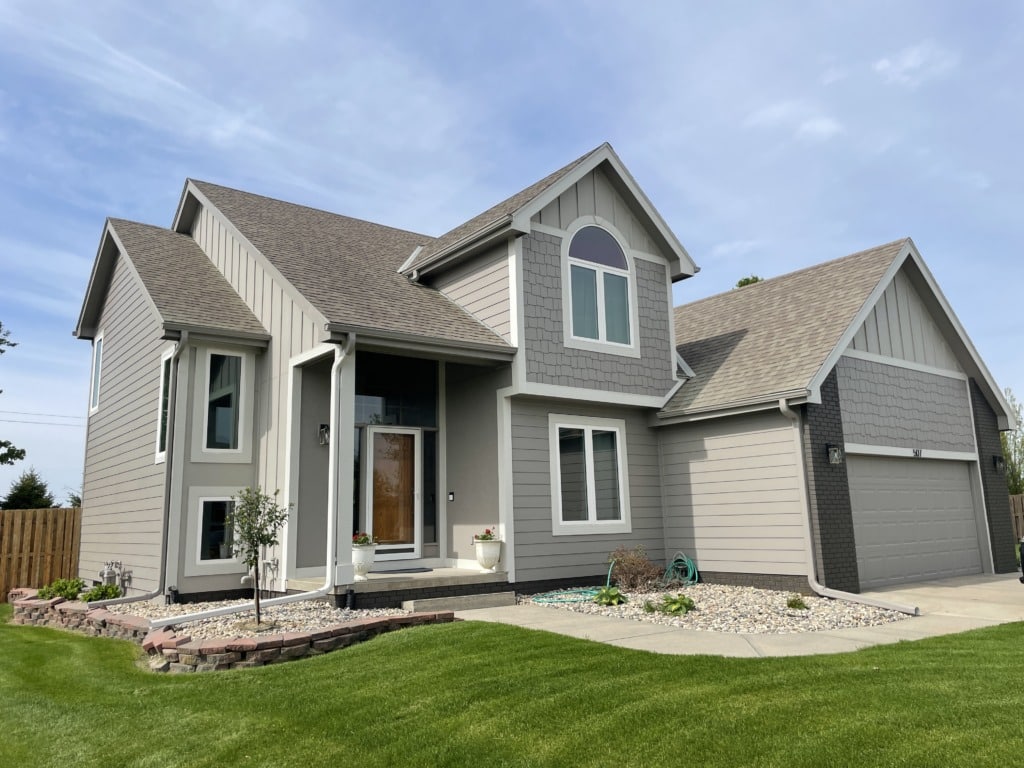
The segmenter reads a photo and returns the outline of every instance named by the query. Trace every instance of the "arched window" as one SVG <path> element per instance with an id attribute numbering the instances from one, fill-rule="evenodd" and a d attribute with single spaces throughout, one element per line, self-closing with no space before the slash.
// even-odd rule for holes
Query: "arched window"
<path id="1" fill-rule="evenodd" d="M 596 226 L 584 226 L 575 233 L 568 248 L 571 313 L 571 337 L 625 345 L 631 345 L 630 277 L 629 263 L 623 250 L 614 236 L 604 228 Z"/>

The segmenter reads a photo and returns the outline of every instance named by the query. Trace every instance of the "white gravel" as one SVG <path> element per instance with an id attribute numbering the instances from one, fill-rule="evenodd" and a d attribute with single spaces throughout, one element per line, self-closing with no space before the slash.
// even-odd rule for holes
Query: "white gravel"
<path id="1" fill-rule="evenodd" d="M 336 624 L 374 617 L 404 615 L 410 612 L 399 609 L 378 609 L 356 610 L 337 609 L 324 600 L 306 600 L 277 606 L 261 607 L 261 623 L 257 628 L 254 610 L 210 618 L 174 626 L 177 633 L 203 639 L 313 631 Z M 226 601 L 168 605 L 155 602 L 142 602 L 108 606 L 107 610 L 112 613 L 133 615 L 153 620 L 173 617 L 233 605 L 239 605 L 252 602 L 245 600 Z"/>
<path id="2" fill-rule="evenodd" d="M 880 625 L 908 618 L 906 614 L 845 601 L 800 595 L 808 610 L 789 609 L 786 602 L 794 593 L 744 587 L 707 584 L 696 585 L 648 592 L 625 593 L 629 602 L 616 606 L 600 606 L 590 601 L 566 603 L 540 602 L 536 598 L 543 596 L 524 596 L 521 600 L 553 609 L 631 619 L 697 630 L 741 634 L 782 634 L 821 631 Z M 660 603 L 664 594 L 686 594 L 695 602 L 695 608 L 682 616 L 645 612 L 645 602 Z"/>

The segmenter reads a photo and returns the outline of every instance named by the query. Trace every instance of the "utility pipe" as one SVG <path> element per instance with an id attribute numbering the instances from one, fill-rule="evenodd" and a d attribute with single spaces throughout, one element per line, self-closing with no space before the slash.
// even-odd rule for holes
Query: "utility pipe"
<path id="1" fill-rule="evenodd" d="M 163 520 L 158 583 L 156 590 L 137 596 L 127 596 L 88 603 L 89 608 L 100 608 L 113 605 L 130 603 L 154 599 L 163 595 L 166 581 L 166 564 L 169 530 L 172 468 L 173 464 L 174 426 L 176 414 L 176 399 L 178 372 L 180 355 L 187 347 L 189 332 L 183 329 L 172 353 L 170 378 L 168 396 L 168 407 L 165 443 L 165 484 L 163 504 Z"/>
<path id="2" fill-rule="evenodd" d="M 779 411 L 793 422 L 798 461 L 799 483 L 805 512 L 803 523 L 805 544 L 809 557 L 808 583 L 813 592 L 821 596 L 896 611 L 914 616 L 921 615 L 918 607 L 887 601 L 853 593 L 828 588 L 817 581 L 817 557 L 813 544 L 812 523 L 811 518 L 812 514 L 806 476 L 806 470 L 800 416 L 790 408 L 785 398 L 779 398 Z"/>
<path id="3" fill-rule="evenodd" d="M 328 484 L 326 568 L 324 585 L 315 590 L 260 601 L 261 608 L 301 601 L 326 596 L 335 586 L 337 551 L 337 539 L 336 528 L 339 478 L 338 469 L 339 460 L 338 448 L 341 432 L 341 408 L 340 404 L 341 382 L 341 366 L 355 346 L 355 334 L 349 334 L 343 344 L 339 344 L 335 351 L 335 359 L 331 369 L 331 397 Z M 157 628 L 201 620 L 207 618 L 232 614 L 256 609 L 253 602 L 150 621 L 150 627 Z"/>

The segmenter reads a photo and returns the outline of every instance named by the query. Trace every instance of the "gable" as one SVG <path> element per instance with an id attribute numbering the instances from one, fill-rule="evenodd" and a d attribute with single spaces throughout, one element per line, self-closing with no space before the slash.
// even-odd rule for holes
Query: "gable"
<path id="1" fill-rule="evenodd" d="M 586 174 L 533 217 L 530 222 L 566 231 L 580 216 L 597 216 L 613 224 L 632 250 L 650 254 L 658 254 L 658 249 L 649 232 L 622 195 L 614 188 L 608 176 L 601 166 Z"/>
<path id="2" fill-rule="evenodd" d="M 939 328 L 933 315 L 914 286 L 904 267 L 894 277 L 860 326 L 847 349 L 884 357 L 888 357 L 941 369 L 964 372 L 954 351 Z"/>

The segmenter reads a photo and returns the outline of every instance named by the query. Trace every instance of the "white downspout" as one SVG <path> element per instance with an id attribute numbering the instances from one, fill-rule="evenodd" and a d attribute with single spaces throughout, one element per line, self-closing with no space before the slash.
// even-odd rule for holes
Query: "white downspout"
<path id="1" fill-rule="evenodd" d="M 336 530 L 338 497 L 339 465 L 338 447 L 342 430 L 340 397 L 341 387 L 341 369 L 344 361 L 354 348 L 355 334 L 349 334 L 344 344 L 335 348 L 335 358 L 331 370 L 331 399 L 328 479 L 327 537 L 325 575 L 324 585 L 315 590 L 260 601 L 261 607 L 268 607 L 322 597 L 330 593 L 335 585 L 337 550 L 337 537 Z M 254 610 L 255 602 L 242 604 L 150 621 L 151 627 L 156 628 L 191 622 L 207 618 Z"/>
<path id="2" fill-rule="evenodd" d="M 90 608 L 102 608 L 107 606 L 151 600 L 163 595 L 166 579 L 166 564 L 170 521 L 171 487 L 174 450 L 174 425 L 176 414 L 178 367 L 181 353 L 186 349 L 189 335 L 188 331 L 181 331 L 180 337 L 170 358 L 171 368 L 168 396 L 168 407 L 165 443 L 165 482 L 163 506 L 163 520 L 158 584 L 156 590 L 137 596 L 128 596 L 87 603 Z"/>
<path id="3" fill-rule="evenodd" d="M 808 585 L 818 595 L 900 612 L 915 616 L 920 615 L 919 607 L 890 602 L 853 593 L 828 588 L 818 582 L 816 577 L 817 567 L 817 557 L 813 543 L 812 525 L 811 518 L 812 514 L 807 483 L 803 438 L 799 414 L 793 411 L 783 397 L 779 399 L 779 408 L 781 413 L 792 421 L 794 428 L 794 436 L 797 453 L 798 477 L 805 514 L 803 515 L 805 546 L 809 557 L 808 568 Z"/>

